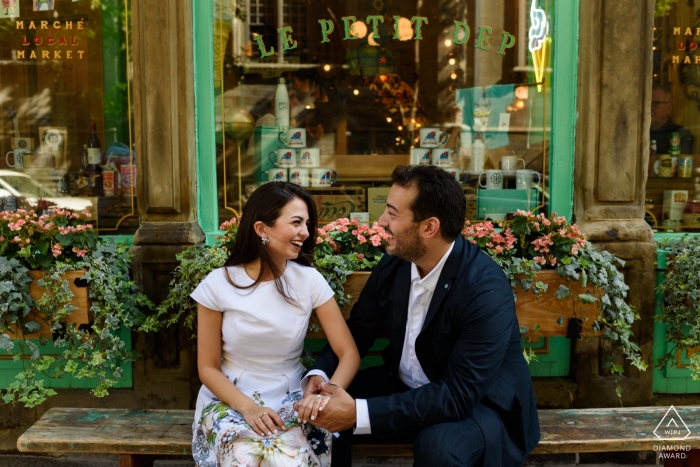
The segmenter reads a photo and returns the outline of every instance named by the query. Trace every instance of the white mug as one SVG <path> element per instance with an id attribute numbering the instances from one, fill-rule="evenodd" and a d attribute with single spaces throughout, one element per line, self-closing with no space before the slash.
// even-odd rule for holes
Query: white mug
<path id="1" fill-rule="evenodd" d="M 311 187 L 330 187 L 337 179 L 337 171 L 327 168 L 311 168 Z"/>
<path id="2" fill-rule="evenodd" d="M 460 183 L 464 183 L 468 177 L 468 172 L 460 169 L 459 168 L 443 167 L 443 170 L 449 173 L 453 178 Z"/>
<path id="3" fill-rule="evenodd" d="M 289 182 L 304 187 L 309 187 L 309 168 L 302 168 L 296 167 L 289 169 Z"/>
<path id="4" fill-rule="evenodd" d="M 440 129 L 436 127 L 427 127 L 425 128 L 421 128 L 419 132 L 420 136 L 420 147 L 427 148 L 437 148 L 443 145 L 448 141 L 449 133 L 445 131 L 440 131 Z"/>
<path id="5" fill-rule="evenodd" d="M 281 148 L 271 152 L 268 155 L 270 162 L 274 165 L 278 167 L 296 167 L 296 150 L 288 148 Z"/>
<path id="6" fill-rule="evenodd" d="M 537 172 L 528 169 L 516 170 L 516 189 L 529 190 L 531 189 L 533 185 L 539 185 L 541 179 L 541 175 Z M 537 175 L 537 181 L 533 183 L 533 175 Z"/>
<path id="7" fill-rule="evenodd" d="M 278 138 L 281 144 L 291 148 L 302 148 L 306 147 L 306 130 L 303 128 L 291 128 L 279 132 Z"/>
<path id="8" fill-rule="evenodd" d="M 526 163 L 524 159 L 518 157 L 513 155 L 503 156 L 501 160 L 501 169 L 506 173 L 513 174 L 518 168 L 518 162 L 522 162 L 522 169 L 525 169 Z"/>
<path id="9" fill-rule="evenodd" d="M 450 167 L 457 161 L 456 152 L 448 148 L 437 148 L 431 150 L 432 156 L 432 165 L 440 167 Z"/>
<path id="10" fill-rule="evenodd" d="M 21 148 L 16 148 L 6 153 L 6 163 L 9 167 L 17 169 L 24 169 L 24 154 L 29 151 L 29 149 Z M 14 163 L 11 165 L 9 159 L 11 154 L 14 155 Z"/>
<path id="11" fill-rule="evenodd" d="M 479 184 L 482 188 L 489 189 L 503 189 L 503 170 L 487 170 L 479 175 Z M 485 183 L 482 183 L 482 175 L 485 175 Z"/>
<path id="12" fill-rule="evenodd" d="M 423 148 L 411 148 L 410 159 L 410 165 L 430 165 L 431 161 L 431 150 Z"/>
<path id="13" fill-rule="evenodd" d="M 320 148 L 305 148 L 299 150 L 299 166 L 302 167 L 312 168 L 320 166 Z"/>
<path id="14" fill-rule="evenodd" d="M 288 170 L 285 168 L 272 168 L 261 174 L 268 179 L 265 181 L 288 181 Z"/>

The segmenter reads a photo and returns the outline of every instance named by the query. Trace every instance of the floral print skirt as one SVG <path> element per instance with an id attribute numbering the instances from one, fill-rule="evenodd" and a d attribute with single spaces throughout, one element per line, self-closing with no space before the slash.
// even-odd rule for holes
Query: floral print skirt
<path id="1" fill-rule="evenodd" d="M 242 416 L 221 401 L 213 400 L 203 408 L 201 417 L 193 424 L 193 438 L 192 447 L 193 457 L 198 467 L 326 467 L 331 465 L 331 451 L 332 435 L 327 431 L 307 423 L 300 423 L 292 406 L 294 402 L 300 401 L 302 397 L 300 393 L 294 392 L 286 395 L 278 412 L 288 430 L 269 436 L 260 436 L 247 424 Z M 259 405 L 266 406 L 257 392 L 252 397 Z"/>

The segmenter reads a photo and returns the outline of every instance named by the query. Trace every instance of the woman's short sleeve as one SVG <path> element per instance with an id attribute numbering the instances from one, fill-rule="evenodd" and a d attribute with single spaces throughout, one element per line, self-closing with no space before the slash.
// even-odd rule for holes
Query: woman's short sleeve
<path id="1" fill-rule="evenodd" d="M 334 292 L 325 279 L 315 268 L 311 268 L 313 276 L 312 301 L 312 308 L 316 308 L 324 304 L 334 296 Z"/>
<path id="2" fill-rule="evenodd" d="M 197 287 L 190 296 L 198 303 L 210 309 L 217 311 L 222 311 L 219 304 L 218 293 L 220 289 L 218 284 L 221 273 L 221 269 L 216 269 L 207 275 L 207 276 Z"/>

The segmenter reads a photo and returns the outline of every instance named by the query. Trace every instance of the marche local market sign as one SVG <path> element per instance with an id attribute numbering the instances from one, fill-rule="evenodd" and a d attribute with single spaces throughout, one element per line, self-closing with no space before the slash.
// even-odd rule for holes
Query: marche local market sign
<path id="1" fill-rule="evenodd" d="M 22 49 L 16 51 L 16 60 L 63 59 L 84 59 L 86 52 L 81 47 L 80 41 L 72 32 L 76 30 L 85 30 L 85 25 L 84 21 L 26 21 L 15 20 L 16 30 L 26 31 L 37 30 L 35 37 L 21 36 Z M 46 46 L 42 50 L 28 49 L 33 46 Z"/>

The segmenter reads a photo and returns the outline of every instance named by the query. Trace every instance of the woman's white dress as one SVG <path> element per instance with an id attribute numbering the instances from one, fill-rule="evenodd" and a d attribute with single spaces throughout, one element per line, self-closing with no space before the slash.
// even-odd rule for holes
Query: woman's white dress
<path id="1" fill-rule="evenodd" d="M 221 370 L 235 386 L 263 408 L 270 408 L 278 412 L 288 429 L 276 435 L 261 437 L 250 428 L 241 415 L 217 399 L 206 386 L 202 386 L 197 399 L 193 432 L 193 457 L 199 467 L 234 466 L 324 466 L 330 464 L 331 435 L 326 431 L 307 424 L 300 424 L 291 404 L 302 398 L 300 383 L 304 368 L 300 361 L 304 340 L 312 310 L 333 298 L 333 291 L 320 273 L 313 268 L 288 261 L 283 276 L 288 293 L 300 306 L 287 303 L 277 289 L 274 281 L 262 282 L 252 289 L 239 289 L 228 283 L 225 270 L 236 285 L 246 286 L 253 283 L 242 266 L 216 269 L 207 276 L 191 295 L 194 300 L 206 307 L 223 313 L 222 328 L 222 355 Z"/>

